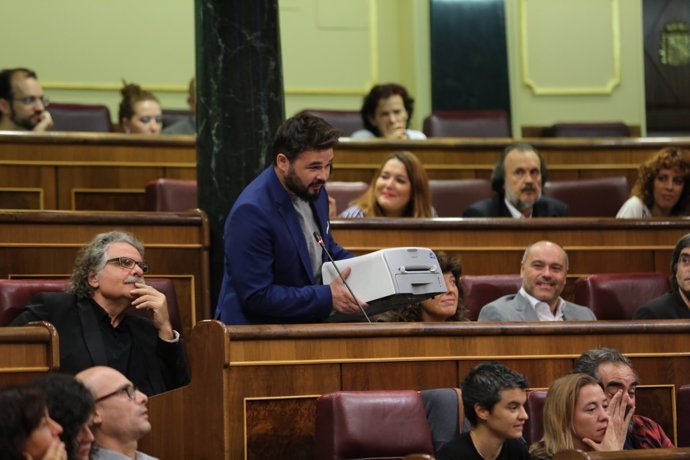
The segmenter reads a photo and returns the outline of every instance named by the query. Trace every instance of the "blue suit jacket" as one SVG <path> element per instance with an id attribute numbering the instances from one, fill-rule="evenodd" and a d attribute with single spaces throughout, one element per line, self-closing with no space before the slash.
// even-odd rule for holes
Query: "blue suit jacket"
<path id="1" fill-rule="evenodd" d="M 224 239 L 225 257 L 223 282 L 216 311 L 216 318 L 228 324 L 279 323 L 304 323 L 324 321 L 330 314 L 333 303 L 329 285 L 315 284 L 306 242 L 289 195 L 270 166 L 245 188 L 234 204 L 225 222 Z M 349 253 L 335 243 L 330 234 L 328 215 L 328 199 L 326 191 L 322 188 L 318 198 L 311 205 L 326 246 L 336 260 L 351 257 Z M 323 260 L 328 260 L 324 253 Z"/>

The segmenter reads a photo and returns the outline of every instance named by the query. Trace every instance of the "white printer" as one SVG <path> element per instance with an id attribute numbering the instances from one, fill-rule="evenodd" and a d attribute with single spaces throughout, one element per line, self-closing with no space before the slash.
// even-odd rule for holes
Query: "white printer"
<path id="1" fill-rule="evenodd" d="M 446 287 L 435 253 L 428 248 L 412 247 L 397 247 L 384 249 L 360 256 L 336 261 L 337 268 L 341 271 L 346 267 L 351 267 L 351 272 L 346 280 L 356 297 L 368 303 L 367 315 L 371 316 L 423 300 L 446 292 Z M 328 320 L 334 322 L 361 321 L 365 318 L 361 312 L 354 314 L 333 313 Z M 322 265 L 322 278 L 324 284 L 329 284 L 339 276 L 331 261 Z"/>

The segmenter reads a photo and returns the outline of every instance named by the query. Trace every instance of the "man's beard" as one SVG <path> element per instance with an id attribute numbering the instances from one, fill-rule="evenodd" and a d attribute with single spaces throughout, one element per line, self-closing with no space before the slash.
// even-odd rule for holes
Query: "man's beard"
<path id="1" fill-rule="evenodd" d="M 28 117 L 23 119 L 17 118 L 16 113 L 11 106 L 10 109 L 10 119 L 15 125 L 27 130 L 33 130 L 36 125 L 37 125 L 39 120 L 33 121 L 34 114 Z"/>
<path id="2" fill-rule="evenodd" d="M 505 193 L 508 200 L 517 210 L 523 211 L 532 207 L 540 197 L 542 193 L 538 193 L 536 198 L 533 200 L 520 200 L 519 195 L 515 195 L 510 191 L 506 187 Z M 523 188 L 520 193 L 521 193 L 529 189 Z M 536 188 L 531 188 L 530 191 L 536 191 Z"/>
<path id="3" fill-rule="evenodd" d="M 291 165 L 287 175 L 285 178 L 285 184 L 288 190 L 290 191 L 300 198 L 306 201 L 314 201 L 318 198 L 321 188 L 315 192 L 310 192 L 308 186 L 304 186 L 299 178 L 295 173 L 294 167 Z M 325 181 L 317 180 L 310 184 L 310 186 L 324 185 Z"/>

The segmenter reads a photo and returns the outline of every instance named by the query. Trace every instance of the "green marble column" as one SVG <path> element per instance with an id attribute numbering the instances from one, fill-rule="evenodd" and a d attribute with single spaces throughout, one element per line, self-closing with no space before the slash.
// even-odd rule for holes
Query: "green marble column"
<path id="1" fill-rule="evenodd" d="M 225 218 L 238 195 L 268 164 L 266 157 L 272 143 L 273 134 L 284 119 L 284 101 L 278 6 L 278 0 L 195 0 L 197 108 L 197 175 L 199 191 L 199 206 L 208 213 L 211 236 L 210 266 L 211 282 L 211 305 L 214 310 L 223 274 L 223 229 Z"/>

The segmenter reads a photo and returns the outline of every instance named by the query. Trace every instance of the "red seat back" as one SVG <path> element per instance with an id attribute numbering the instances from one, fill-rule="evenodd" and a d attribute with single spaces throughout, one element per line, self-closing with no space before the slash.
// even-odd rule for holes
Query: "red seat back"
<path id="1" fill-rule="evenodd" d="M 152 211 L 183 212 L 190 209 L 194 209 L 198 207 L 198 197 L 197 182 L 192 180 L 168 179 L 162 178 L 147 183 L 145 189 L 145 210 Z"/>
<path id="2" fill-rule="evenodd" d="M 342 136 L 347 137 L 356 131 L 364 128 L 362 121 L 361 115 L 359 111 L 343 110 L 306 109 L 305 109 L 297 114 L 309 114 L 322 118 L 340 131 L 341 131 Z"/>
<path id="3" fill-rule="evenodd" d="M 490 182 L 485 179 L 449 179 L 445 180 L 433 179 L 428 181 L 432 197 L 432 203 L 439 217 L 462 217 L 463 211 L 475 202 L 491 197 L 492 193 Z"/>
<path id="4" fill-rule="evenodd" d="M 492 111 L 462 111 L 434 112 L 424 119 L 423 130 L 427 137 L 511 137 L 507 112 L 500 110 Z"/>
<path id="5" fill-rule="evenodd" d="M 670 281 L 667 275 L 653 272 L 645 273 L 618 273 L 594 274 L 578 279 L 575 284 L 574 302 L 578 304 L 590 307 L 599 320 L 627 320 L 632 318 L 636 310 L 643 304 L 667 292 L 670 288 Z"/>
<path id="6" fill-rule="evenodd" d="M 350 202 L 363 194 L 368 188 L 368 183 L 361 181 L 355 181 L 351 182 L 343 181 L 330 181 L 326 183 L 326 188 L 329 196 L 330 196 L 336 199 L 337 214 L 339 214 L 348 208 Z"/>
<path id="7" fill-rule="evenodd" d="M 47 109 L 50 113 L 54 123 L 52 131 L 75 131 L 98 132 L 111 132 L 113 129 L 109 110 L 106 105 L 98 104 L 83 104 L 57 103 L 51 102 Z"/>
<path id="8" fill-rule="evenodd" d="M 690 384 L 680 386 L 676 391 L 676 397 L 677 431 L 677 447 L 690 447 L 690 423 L 687 422 L 690 420 Z"/>
<path id="9" fill-rule="evenodd" d="M 22 313 L 26 305 L 33 296 L 42 292 L 59 292 L 64 291 L 70 281 L 66 279 L 25 279 L 0 279 L 0 326 L 5 326 Z M 170 320 L 175 330 L 182 332 L 181 323 L 174 284 L 169 278 L 159 278 L 147 277 L 146 282 L 161 292 L 165 294 L 168 306 Z M 150 311 L 131 309 L 127 312 L 150 318 Z"/>
<path id="10" fill-rule="evenodd" d="M 545 401 L 547 394 L 547 390 L 532 390 L 528 392 L 525 408 L 529 418 L 525 423 L 523 430 L 523 436 L 528 446 L 535 442 L 539 441 L 543 435 L 543 410 Z"/>
<path id="11" fill-rule="evenodd" d="M 341 391 L 324 395 L 317 400 L 316 414 L 315 455 L 316 460 L 351 459 L 401 459 L 409 454 L 420 453 L 433 455 L 432 437 L 420 394 L 415 391 Z"/>
<path id="12" fill-rule="evenodd" d="M 460 277 L 460 282 L 463 290 L 464 304 L 470 320 L 476 321 L 483 306 L 505 295 L 514 294 L 518 292 L 523 282 L 518 274 L 512 275 L 482 275 L 474 276 L 464 275 Z"/>
<path id="13" fill-rule="evenodd" d="M 545 183 L 543 192 L 545 196 L 557 199 L 567 204 L 569 208 L 569 217 L 615 217 L 620 208 L 629 196 L 629 185 L 626 176 L 616 176 L 616 177 L 559 181 L 549 181 Z"/>

